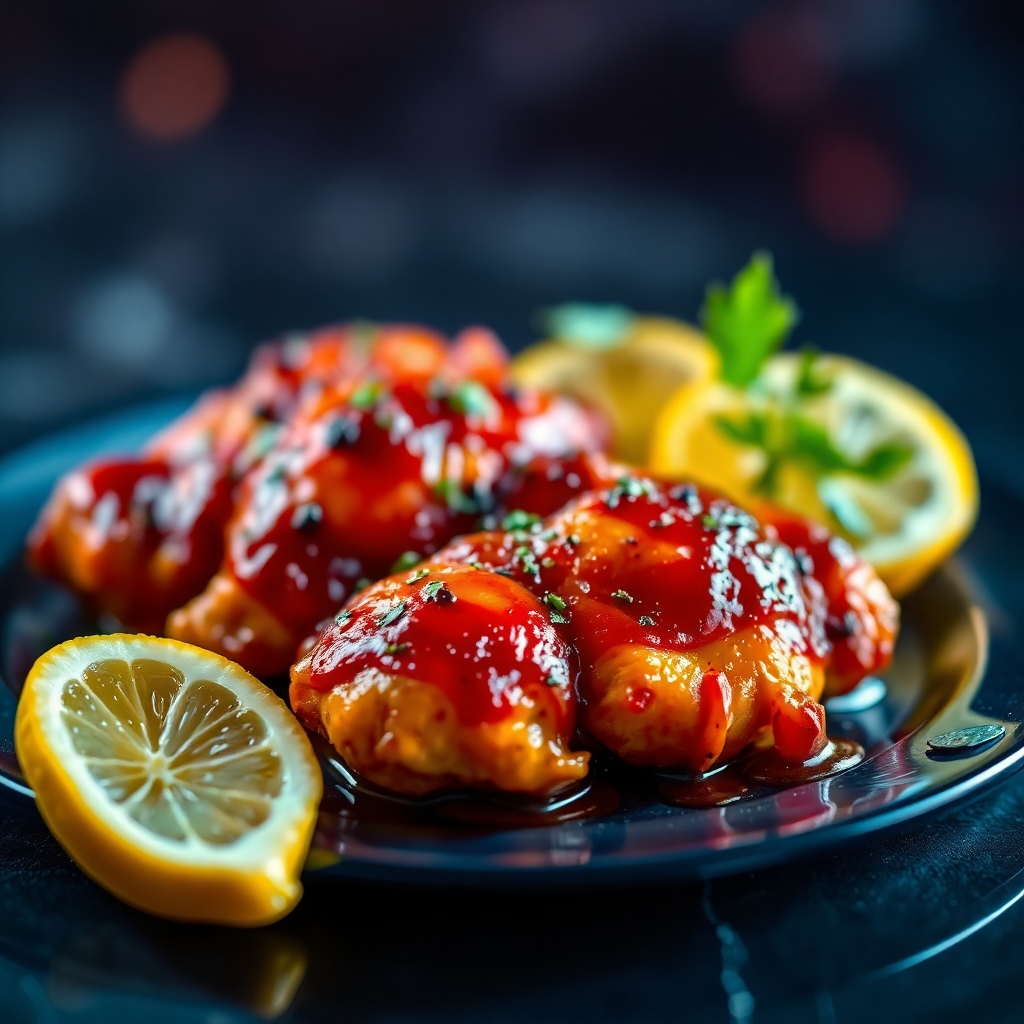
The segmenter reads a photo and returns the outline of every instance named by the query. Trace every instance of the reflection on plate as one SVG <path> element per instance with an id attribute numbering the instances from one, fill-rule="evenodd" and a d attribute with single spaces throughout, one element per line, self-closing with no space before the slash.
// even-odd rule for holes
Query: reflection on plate
<path id="1" fill-rule="evenodd" d="M 832 736 L 864 746 L 867 760 L 841 774 L 781 790 L 753 783 L 719 807 L 678 807 L 666 801 L 672 779 L 598 765 L 587 787 L 543 813 L 511 800 L 500 804 L 456 796 L 423 804 L 390 799 L 358 782 L 338 763 L 324 757 L 328 785 L 309 868 L 344 875 L 410 880 L 555 881 L 665 874 L 718 874 L 783 859 L 810 847 L 905 820 L 964 795 L 1018 765 L 1024 755 L 1024 736 L 1019 735 L 1018 655 L 1004 629 L 990 642 L 984 613 L 966 577 L 1000 572 L 992 557 L 1015 549 L 1011 522 L 1021 507 L 993 490 L 986 498 L 977 542 L 968 546 L 966 560 L 945 566 L 904 602 L 904 626 L 893 665 L 882 681 L 871 680 L 829 713 Z M 161 406 L 122 415 L 75 434 L 60 436 L 0 462 L 0 557 L 5 567 L 0 593 L 0 662 L 7 688 L 0 703 L 0 781 L 25 794 L 13 756 L 10 725 L 16 691 L 36 655 L 65 637 L 95 630 L 72 596 L 30 575 L 20 562 L 23 536 L 59 473 L 100 449 L 131 448 L 180 407 Z M 946 732 L 987 725 L 1004 727 L 1003 737 L 936 757 L 927 742 Z"/>

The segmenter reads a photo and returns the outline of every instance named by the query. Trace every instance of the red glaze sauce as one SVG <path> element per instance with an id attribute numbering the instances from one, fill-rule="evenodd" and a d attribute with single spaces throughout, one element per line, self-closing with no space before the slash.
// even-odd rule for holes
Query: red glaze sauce
<path id="1" fill-rule="evenodd" d="M 564 606 L 551 609 L 571 623 L 577 608 L 585 613 L 586 628 L 575 637 L 585 662 L 620 644 L 635 644 L 687 651 L 760 623 L 788 620 L 796 628 L 786 631 L 794 649 L 820 662 L 830 651 L 823 629 L 824 609 L 806 585 L 792 552 L 759 526 L 755 518 L 723 499 L 691 486 L 660 486 L 645 478 L 627 475 L 612 489 L 585 495 L 544 525 L 521 520 L 526 529 L 471 535 L 440 553 L 437 560 L 477 563 L 517 579 L 539 596 L 554 594 Z"/>
<path id="2" fill-rule="evenodd" d="M 831 534 L 822 526 L 774 509 L 762 509 L 762 513 L 781 540 L 793 550 L 808 587 L 821 587 L 827 606 L 825 632 L 832 646 L 827 691 L 832 695 L 851 690 L 864 676 L 884 670 L 891 660 L 899 625 L 899 606 L 871 568 L 858 557 L 846 541 Z"/>
<path id="3" fill-rule="evenodd" d="M 198 460 L 176 470 L 160 458 L 96 463 L 64 478 L 51 517 L 42 517 L 29 539 L 30 556 L 39 569 L 55 577 L 70 576 L 73 584 L 86 591 L 110 596 L 105 605 L 125 623 L 160 631 L 167 611 L 201 589 L 223 555 L 223 526 L 230 513 L 230 485 L 209 460 Z"/>
<path id="4" fill-rule="evenodd" d="M 224 529 L 233 511 L 235 482 L 271 450 L 297 408 L 336 383 L 368 374 L 384 382 L 479 379 L 496 383 L 506 374 L 508 356 L 496 338 L 483 328 L 468 329 L 450 344 L 439 334 L 417 326 L 358 324 L 325 328 L 306 336 L 295 336 L 257 349 L 245 375 L 234 388 L 209 393 L 149 444 L 146 455 L 98 462 L 63 479 L 28 542 L 30 555 L 38 569 L 73 586 L 127 624 L 160 632 L 167 613 L 199 593 L 224 559 Z"/>
<path id="5" fill-rule="evenodd" d="M 496 574 L 459 568 L 410 572 L 408 583 L 396 576 L 376 583 L 356 597 L 323 632 L 310 654 L 293 669 L 293 677 L 318 691 L 327 692 L 340 683 L 349 683 L 365 669 L 430 681 L 449 698 L 463 726 L 503 721 L 525 699 L 547 708 L 557 734 L 571 733 L 575 719 L 577 665 L 570 649 L 550 621 L 545 607 L 515 583 Z M 317 708 L 298 705 L 295 713 L 314 731 L 320 728 Z M 301 689 L 293 684 L 293 695 Z"/>
<path id="6" fill-rule="evenodd" d="M 226 568 L 242 586 L 301 637 L 342 604 L 359 581 L 384 576 L 403 551 L 426 556 L 500 506 L 518 479 L 516 467 L 539 452 L 551 459 L 594 443 L 593 419 L 572 403 L 548 396 L 512 396 L 471 381 L 450 387 L 407 382 L 389 387 L 349 384 L 324 394 L 298 415 L 270 454 L 244 482 L 234 521 L 229 525 Z"/>

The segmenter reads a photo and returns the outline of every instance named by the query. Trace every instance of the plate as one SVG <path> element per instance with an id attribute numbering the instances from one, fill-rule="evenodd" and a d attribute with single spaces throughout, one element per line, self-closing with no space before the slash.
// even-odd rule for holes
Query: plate
<path id="1" fill-rule="evenodd" d="M 775 863 L 920 816 L 980 790 L 1024 764 L 1024 664 L 1018 649 L 1024 551 L 1017 532 L 1024 504 L 995 486 L 984 486 L 980 525 L 960 556 L 942 568 L 903 603 L 903 628 L 891 671 L 828 706 L 831 735 L 861 742 L 868 755 L 862 763 L 838 775 L 785 789 L 757 789 L 724 806 L 685 808 L 665 803 L 667 777 L 597 764 L 589 789 L 561 807 L 540 812 L 517 801 L 459 797 L 420 803 L 391 798 L 361 786 L 322 748 L 327 791 L 307 869 L 319 873 L 393 881 L 489 884 L 566 883 L 647 879 L 658 875 L 710 877 Z M 18 689 L 36 655 L 61 639 L 98 630 L 71 594 L 30 574 L 20 557 L 25 534 L 58 476 L 89 455 L 134 450 L 189 403 L 181 400 L 134 409 L 53 437 L 0 460 L 0 694 L 0 784 L 24 800 L 32 798 L 13 759 L 12 724 Z"/>

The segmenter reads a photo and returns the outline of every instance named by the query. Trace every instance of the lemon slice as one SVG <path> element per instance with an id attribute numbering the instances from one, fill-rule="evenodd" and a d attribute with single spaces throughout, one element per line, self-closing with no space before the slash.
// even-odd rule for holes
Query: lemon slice
<path id="1" fill-rule="evenodd" d="M 977 516 L 978 488 L 974 462 L 967 441 L 949 418 L 921 392 L 889 375 L 847 357 L 819 356 L 813 370 L 823 386 L 794 400 L 803 363 L 799 355 L 786 353 L 771 357 L 756 384 L 743 391 L 715 381 L 679 389 L 663 409 L 651 440 L 650 469 L 665 476 L 696 479 L 751 507 L 763 499 L 816 520 L 845 536 L 876 569 L 895 595 L 906 594 L 957 547 L 970 530 Z M 777 445 L 781 423 L 795 408 L 801 433 L 795 457 Z"/>
<path id="2" fill-rule="evenodd" d="M 273 692 L 238 666 L 219 656 L 181 642 L 140 635 L 115 634 L 71 640 L 39 657 L 26 681 L 16 717 L 16 750 L 23 772 L 35 792 L 40 813 L 60 843 L 87 874 L 124 901 L 146 911 L 170 918 L 244 925 L 264 924 L 286 915 L 302 895 L 298 878 L 311 838 L 322 787 L 320 767 L 302 727 Z"/>
<path id="3" fill-rule="evenodd" d="M 582 312 L 589 311 L 591 320 L 585 321 L 577 314 L 578 332 L 572 336 L 557 337 L 531 346 L 514 359 L 510 370 L 514 381 L 523 386 L 562 393 L 579 399 L 606 413 L 613 429 L 614 456 L 640 464 L 649 450 L 651 430 L 662 404 L 683 384 L 711 379 L 717 372 L 718 356 L 696 328 L 668 318 L 633 317 L 621 309 L 618 316 L 609 315 L 619 307 L 577 307 Z M 594 313 L 603 309 L 606 315 L 595 322 Z"/>

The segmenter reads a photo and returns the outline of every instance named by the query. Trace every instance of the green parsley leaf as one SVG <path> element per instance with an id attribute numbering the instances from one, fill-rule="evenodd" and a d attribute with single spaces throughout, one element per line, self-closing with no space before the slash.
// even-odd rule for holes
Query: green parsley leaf
<path id="1" fill-rule="evenodd" d="M 801 349 L 799 369 L 795 387 L 797 396 L 808 398 L 815 397 L 829 392 L 833 384 L 832 377 L 822 376 L 816 364 L 820 354 L 814 347 L 808 346 Z"/>
<path id="2" fill-rule="evenodd" d="M 430 569 L 422 567 L 415 570 L 405 581 L 408 584 L 413 584 L 424 578 L 430 574 Z"/>
<path id="3" fill-rule="evenodd" d="M 556 307 L 540 311 L 537 318 L 541 327 L 548 335 L 578 348 L 595 351 L 606 350 L 622 344 L 628 336 L 634 322 L 634 314 L 627 308 L 620 305 L 595 305 L 580 303 L 569 303 Z"/>
<path id="4" fill-rule="evenodd" d="M 754 381 L 766 359 L 782 345 L 799 319 L 799 312 L 792 299 L 781 295 L 774 275 L 771 255 L 765 252 L 754 253 L 748 264 L 738 273 L 729 288 L 717 282 L 708 286 L 701 315 L 704 331 L 721 356 L 721 376 L 724 381 L 737 387 L 746 387 Z"/>
<path id="5" fill-rule="evenodd" d="M 559 611 L 564 611 L 566 608 L 566 602 L 559 595 L 552 593 L 548 593 L 543 596 L 543 601 L 551 607 Z"/>
<path id="6" fill-rule="evenodd" d="M 737 443 L 763 447 L 767 444 L 768 432 L 768 417 L 761 413 L 751 413 L 741 418 L 731 418 L 721 415 L 714 417 L 714 423 L 727 438 Z"/>

